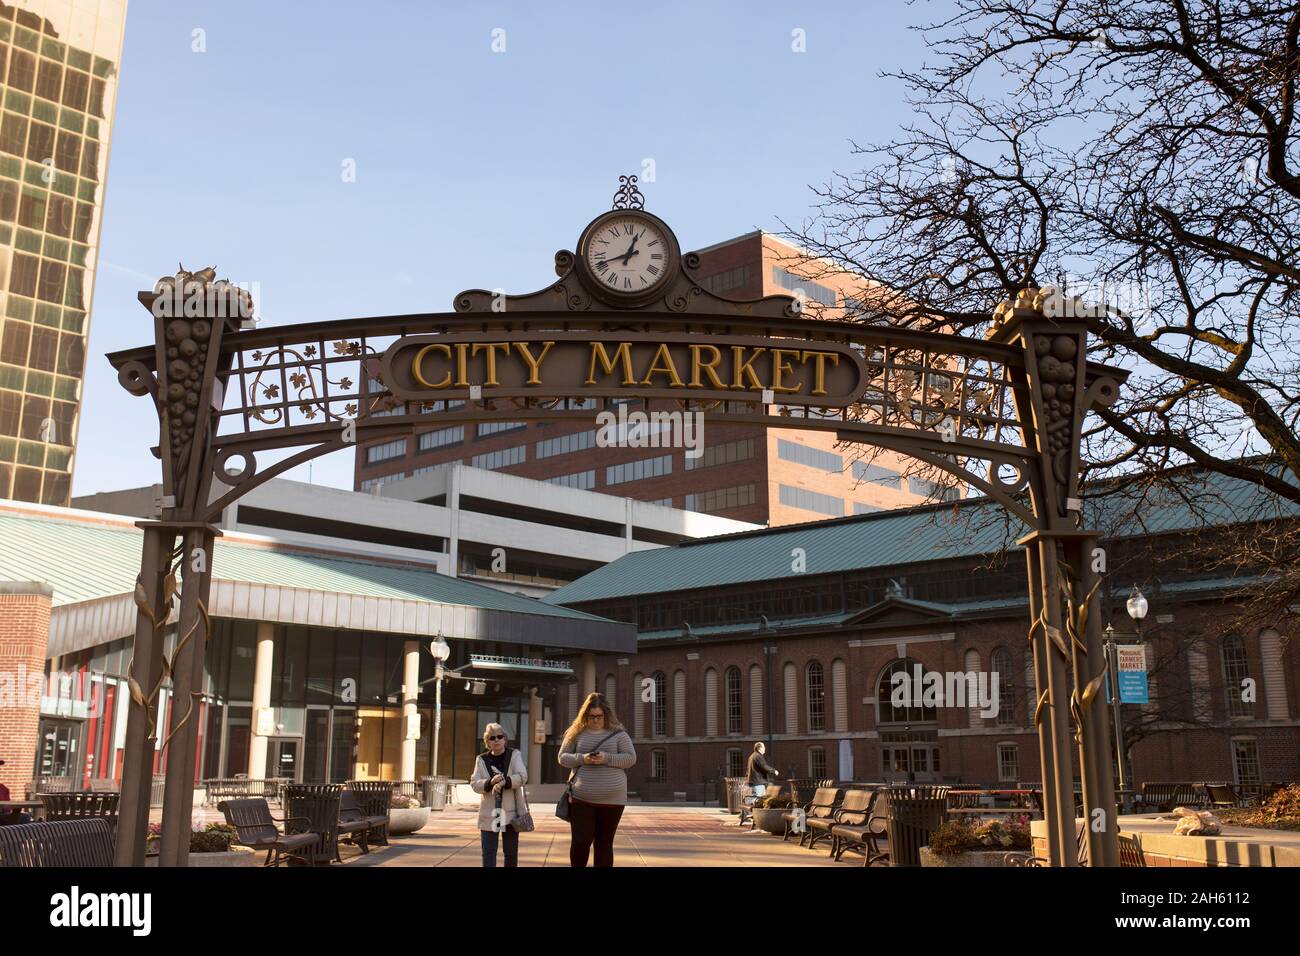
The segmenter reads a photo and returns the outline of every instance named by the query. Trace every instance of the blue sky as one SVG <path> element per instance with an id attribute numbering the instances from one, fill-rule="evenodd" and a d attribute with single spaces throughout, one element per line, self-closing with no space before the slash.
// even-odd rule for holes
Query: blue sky
<path id="1" fill-rule="evenodd" d="M 923 60 L 922 39 L 908 27 L 940 12 L 923 3 L 655 3 L 395 2 L 342 3 L 131 0 L 108 178 L 74 489 L 76 495 L 157 482 L 157 421 L 146 402 L 120 389 L 103 354 L 150 341 L 149 317 L 134 296 L 182 261 L 191 269 L 214 264 L 222 277 L 258 284 L 264 324 L 450 309 L 454 293 L 473 286 L 532 292 L 553 279 L 552 253 L 573 246 L 584 223 L 608 208 L 620 173 L 640 173 L 644 159 L 654 160 L 655 181 L 643 183 L 648 208 L 673 226 L 685 250 L 803 218 L 813 211 L 809 185 L 856 166 L 848 141 L 884 142 L 909 118 L 900 85 L 878 74 Z M 351 452 L 316 461 L 310 476 L 317 483 L 351 488 Z M 804 30 L 806 53 L 792 51 L 794 30 Z M 496 30 L 504 31 L 505 52 L 492 51 Z M 355 162 L 355 183 L 342 176 L 346 161 Z M 194 52 L 196 29 L 206 50 Z"/>

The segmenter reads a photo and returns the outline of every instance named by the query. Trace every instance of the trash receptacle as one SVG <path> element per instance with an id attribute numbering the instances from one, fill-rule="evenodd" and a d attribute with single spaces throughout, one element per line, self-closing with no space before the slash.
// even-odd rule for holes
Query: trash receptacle
<path id="1" fill-rule="evenodd" d="M 726 804 L 728 812 L 734 814 L 740 813 L 742 809 L 740 791 L 746 781 L 746 777 L 725 777 L 724 782 L 726 790 Z"/>
<path id="2" fill-rule="evenodd" d="M 442 810 L 446 807 L 450 778 L 442 776 L 427 776 L 421 779 L 423 799 L 426 806 L 434 810 Z"/>
<path id="3" fill-rule="evenodd" d="M 920 866 L 919 848 L 928 845 L 931 835 L 946 819 L 948 786 L 911 785 L 887 788 L 888 806 L 887 829 L 889 860 L 891 866 Z"/>

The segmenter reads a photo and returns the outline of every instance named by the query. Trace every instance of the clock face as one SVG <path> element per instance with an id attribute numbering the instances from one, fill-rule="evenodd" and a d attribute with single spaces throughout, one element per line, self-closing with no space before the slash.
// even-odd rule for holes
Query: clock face
<path id="1" fill-rule="evenodd" d="M 590 235 L 585 252 L 587 266 L 593 278 L 604 290 L 625 295 L 637 295 L 648 291 L 667 278 L 670 254 L 669 242 L 660 227 L 640 216 L 630 214 L 608 218 Z"/>

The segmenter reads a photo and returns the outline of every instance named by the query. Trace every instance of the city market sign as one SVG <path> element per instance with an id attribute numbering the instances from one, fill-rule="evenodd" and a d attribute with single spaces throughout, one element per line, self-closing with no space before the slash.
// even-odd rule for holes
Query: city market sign
<path id="1" fill-rule="evenodd" d="M 859 351 L 850 345 L 822 341 L 698 333 L 558 332 L 410 335 L 393 343 L 382 356 L 382 380 L 397 398 L 408 401 L 545 397 L 621 397 L 714 400 L 749 400 L 821 407 L 844 407 L 857 402 L 869 378 Z"/>

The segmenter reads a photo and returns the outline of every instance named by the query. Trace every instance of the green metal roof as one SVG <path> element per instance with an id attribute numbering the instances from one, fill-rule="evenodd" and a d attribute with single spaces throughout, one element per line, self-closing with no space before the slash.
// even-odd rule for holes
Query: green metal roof
<path id="1" fill-rule="evenodd" d="M 454 578 L 417 565 L 404 566 L 385 562 L 299 550 L 290 547 L 248 544 L 217 538 L 212 572 L 217 579 L 357 595 L 412 600 L 602 623 L 603 618 Z M 74 514 L 55 514 L 0 510 L 0 581 L 44 581 L 54 589 L 54 607 L 132 592 L 139 571 L 143 532 L 110 517 L 88 518 Z"/>
<path id="2" fill-rule="evenodd" d="M 1028 531 L 1022 523 L 985 498 L 963 502 L 955 520 L 953 504 L 929 505 L 695 540 L 672 547 L 633 552 L 543 597 L 547 603 L 576 604 L 602 599 L 786 579 L 796 576 L 792 566 L 801 548 L 807 576 L 971 557 L 1018 549 L 1013 541 Z M 1189 530 L 1209 524 L 1219 526 L 1286 517 L 1300 517 L 1300 508 L 1249 483 L 1215 474 L 1189 472 L 1178 480 L 1178 491 L 1141 498 L 1125 490 L 1085 500 L 1084 525 L 1111 538 Z M 1195 502 L 1203 517 L 1198 518 L 1188 500 Z"/>

